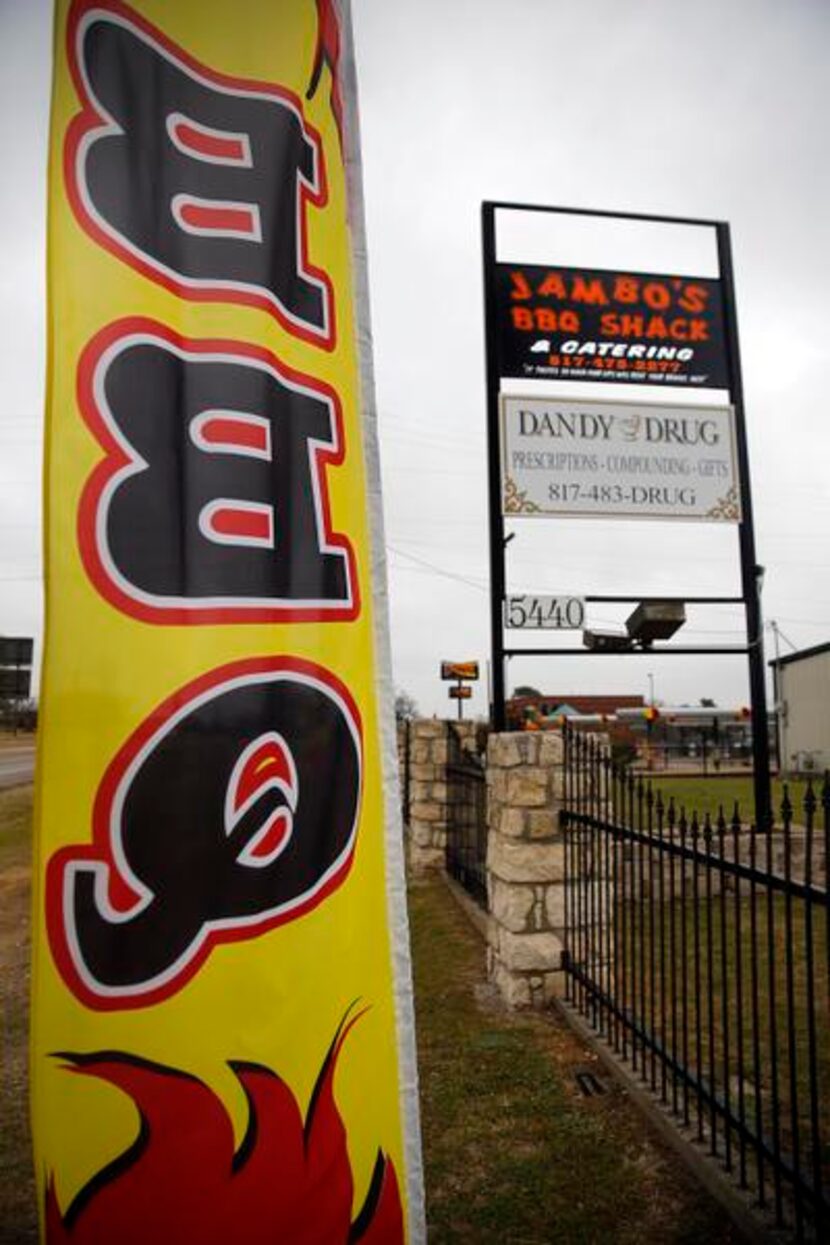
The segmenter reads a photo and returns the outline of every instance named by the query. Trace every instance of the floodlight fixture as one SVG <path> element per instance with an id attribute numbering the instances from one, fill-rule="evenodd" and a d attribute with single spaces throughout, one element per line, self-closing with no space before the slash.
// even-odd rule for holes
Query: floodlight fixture
<path id="1" fill-rule="evenodd" d="M 631 637 L 622 632 L 591 630 L 585 629 L 583 633 L 583 644 L 587 649 L 597 652 L 620 652 L 631 651 L 634 643 Z"/>
<path id="2" fill-rule="evenodd" d="M 626 621 L 627 633 L 632 643 L 642 648 L 650 648 L 655 640 L 669 640 L 686 621 L 685 605 L 682 601 L 660 600 L 647 600 L 640 603 Z"/>

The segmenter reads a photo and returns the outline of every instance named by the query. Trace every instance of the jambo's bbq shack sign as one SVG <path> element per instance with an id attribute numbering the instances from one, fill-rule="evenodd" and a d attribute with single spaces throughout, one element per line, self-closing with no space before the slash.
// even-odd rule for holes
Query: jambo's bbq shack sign
<path id="1" fill-rule="evenodd" d="M 653 403 L 592 402 L 503 395 L 501 401 L 502 425 L 502 513 L 511 516 L 591 515 L 607 517 L 692 519 L 737 523 L 741 517 L 732 407 L 725 406 L 669 405 Z"/>
<path id="2" fill-rule="evenodd" d="M 526 516 L 646 517 L 728 522 L 737 527 L 753 714 L 756 819 L 763 825 L 771 819 L 762 632 L 729 228 L 726 222 L 600 210 L 489 201 L 482 204 L 487 390 L 493 728 L 505 730 L 505 657 L 541 651 L 504 645 L 504 607 L 507 591 L 505 519 Z M 626 404 L 567 402 L 564 392 L 578 384 L 625 384 Z M 717 406 L 664 406 L 667 386 L 682 387 Z M 731 653 L 729 646 L 707 648 L 708 653 Z M 566 264 L 595 262 L 593 267 L 562 266 Z"/>
<path id="3" fill-rule="evenodd" d="M 723 314 L 719 282 L 702 278 L 502 263 L 495 265 L 497 333 L 500 375 L 540 380 L 642 383 L 691 387 L 726 388 L 728 381 L 723 338 Z"/>

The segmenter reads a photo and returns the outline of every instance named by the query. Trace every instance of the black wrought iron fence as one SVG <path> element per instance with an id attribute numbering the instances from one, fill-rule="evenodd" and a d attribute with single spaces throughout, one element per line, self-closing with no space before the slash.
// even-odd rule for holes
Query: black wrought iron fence
<path id="1" fill-rule="evenodd" d="M 614 766 L 596 741 L 565 727 L 565 768 L 566 968 L 569 1001 L 678 1118 L 771 1213 L 778 1227 L 790 1226 L 796 1239 L 828 1239 L 830 1220 L 830 925 L 828 918 L 827 860 L 830 855 L 830 781 L 808 789 L 801 809 L 794 809 L 785 790 L 778 824 L 765 833 L 743 823 L 738 808 L 701 818 L 665 799 L 649 783 Z"/>
<path id="2" fill-rule="evenodd" d="M 405 826 L 409 824 L 411 804 L 411 770 L 412 728 L 410 718 L 405 718 L 397 727 L 397 737 L 402 820 Z"/>
<path id="3" fill-rule="evenodd" d="M 484 908 L 487 904 L 486 863 L 487 836 L 486 813 L 486 780 L 484 760 L 474 751 L 463 746 L 454 726 L 448 722 L 446 865 L 447 872 Z"/>

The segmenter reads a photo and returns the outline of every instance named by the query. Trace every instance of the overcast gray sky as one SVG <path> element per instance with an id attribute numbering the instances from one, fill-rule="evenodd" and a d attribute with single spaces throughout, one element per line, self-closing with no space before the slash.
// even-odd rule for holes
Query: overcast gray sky
<path id="1" fill-rule="evenodd" d="M 359 79 L 375 359 L 388 543 L 395 681 L 427 712 L 447 712 L 446 688 L 437 678 L 441 658 L 486 660 L 489 649 L 485 405 L 479 209 L 486 198 L 730 220 L 732 225 L 758 553 L 765 568 L 764 613 L 798 649 L 830 639 L 830 577 L 827 413 L 830 166 L 826 157 L 826 125 L 830 110 L 830 6 L 819 0 L 516 0 L 352 0 Z M 45 0 L 0 0 L 0 132 L 6 165 L 0 188 L 0 352 L 5 395 L 0 415 L 0 634 L 40 634 L 40 465 L 44 368 L 44 206 L 52 8 Z M 739 590 L 736 529 L 704 524 L 518 520 L 509 552 L 508 583 L 513 590 L 612 593 L 734 594 Z M 675 703 L 713 696 L 722 704 L 747 700 L 744 661 L 714 658 L 515 659 L 507 683 L 531 682 L 552 693 L 647 691 L 650 671 L 658 698 Z M 740 642 L 740 614 L 721 609 L 690 613 L 685 641 Z M 590 614 L 595 625 L 619 623 L 627 613 L 604 605 Z M 472 705 L 485 712 L 483 683 Z"/>

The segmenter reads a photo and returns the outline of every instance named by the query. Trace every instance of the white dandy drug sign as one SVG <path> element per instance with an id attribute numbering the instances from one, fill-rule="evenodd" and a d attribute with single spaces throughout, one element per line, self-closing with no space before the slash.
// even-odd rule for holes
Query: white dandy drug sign
<path id="1" fill-rule="evenodd" d="M 738 523 L 741 517 L 732 407 L 620 402 L 575 401 L 503 395 L 501 400 L 502 444 L 502 508 L 504 515 L 641 517 Z"/>

